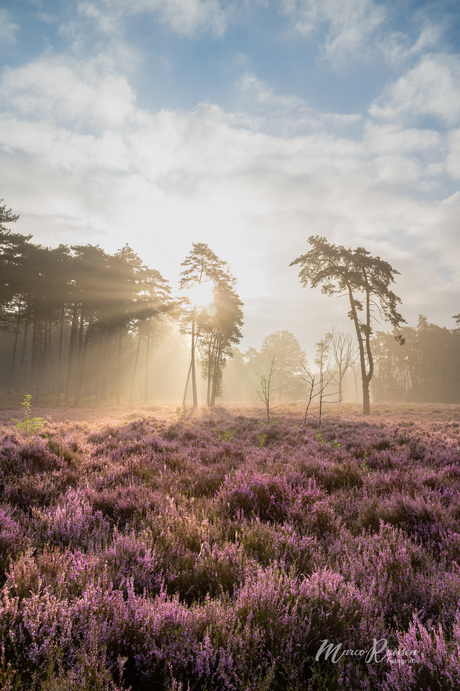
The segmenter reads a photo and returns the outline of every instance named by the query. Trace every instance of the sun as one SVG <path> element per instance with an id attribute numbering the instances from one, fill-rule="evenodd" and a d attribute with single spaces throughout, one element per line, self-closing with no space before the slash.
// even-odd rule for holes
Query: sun
<path id="1" fill-rule="evenodd" d="M 212 304 L 214 299 L 213 286 L 211 282 L 203 282 L 192 287 L 187 290 L 187 297 L 198 307 L 208 307 Z"/>

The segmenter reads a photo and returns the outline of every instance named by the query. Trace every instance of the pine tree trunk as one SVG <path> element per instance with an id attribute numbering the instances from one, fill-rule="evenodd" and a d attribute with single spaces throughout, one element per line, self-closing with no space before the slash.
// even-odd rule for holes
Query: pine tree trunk
<path id="1" fill-rule="evenodd" d="M 28 335 L 30 323 L 30 319 L 27 314 L 23 339 L 21 360 L 18 381 L 18 388 L 28 388 L 24 385 L 25 383 L 25 368 L 27 347 Z"/>
<path id="2" fill-rule="evenodd" d="M 122 329 L 120 327 L 118 337 L 117 360 L 117 377 L 116 398 L 117 406 L 121 405 L 120 404 L 121 396 L 121 367 L 122 345 Z"/>
<path id="3" fill-rule="evenodd" d="M 150 350 L 151 332 L 150 325 L 148 325 L 146 347 L 145 375 L 144 403 L 148 403 L 149 391 L 150 366 Z"/>
<path id="4" fill-rule="evenodd" d="M 195 336 L 196 307 L 195 305 L 193 309 L 192 322 L 192 329 L 191 352 L 191 366 L 192 382 L 193 404 L 194 409 L 198 406 L 197 391 L 196 379 L 195 356 L 195 348 L 196 350 Z"/>
<path id="5" fill-rule="evenodd" d="M 133 393 L 135 380 L 139 356 L 142 337 L 141 329 L 139 331 L 139 335 L 135 359 L 132 376 L 131 383 L 129 403 L 130 407 L 132 404 Z"/>
<path id="6" fill-rule="evenodd" d="M 41 363 L 41 358 L 43 343 L 42 324 L 39 316 L 35 313 L 33 323 L 32 345 L 31 362 L 31 379 L 32 393 L 34 404 L 37 404 L 39 400 L 41 391 L 41 375 L 40 371 Z"/>
<path id="7" fill-rule="evenodd" d="M 185 407 L 186 402 L 186 398 L 188 386 L 189 381 L 192 367 L 192 362 L 190 362 L 190 364 L 187 376 L 186 383 L 184 391 L 184 394 L 183 398 L 182 407 Z"/>
<path id="8" fill-rule="evenodd" d="M 92 326 L 94 321 L 94 315 L 91 315 L 86 331 L 82 347 L 82 351 L 79 364 L 79 370 L 76 385 L 76 393 L 74 403 L 75 408 L 79 405 L 85 372 L 85 368 L 87 351 L 89 339 L 92 330 Z"/>
<path id="9" fill-rule="evenodd" d="M 8 394 L 10 394 L 12 389 L 13 380 L 16 355 L 18 341 L 19 333 L 20 316 L 20 311 L 18 311 L 17 319 L 16 322 L 15 337 L 13 350 L 10 371 L 10 376 Z"/>
<path id="10" fill-rule="evenodd" d="M 367 415 L 370 414 L 370 398 L 369 385 L 370 381 L 369 381 L 368 377 L 363 377 L 362 383 L 363 387 L 363 414 Z"/>
<path id="11" fill-rule="evenodd" d="M 76 344 L 78 325 L 78 305 L 74 304 L 72 316 L 71 331 L 70 336 L 69 349 L 65 393 L 65 405 L 69 405 L 70 397 L 72 393 L 75 358 Z"/>
<path id="12" fill-rule="evenodd" d="M 56 377 L 56 385 L 57 389 L 56 396 L 56 407 L 60 407 L 61 383 L 61 371 L 62 361 L 63 339 L 64 328 L 65 318 L 65 307 L 63 306 L 61 311 L 60 330 L 58 352 L 57 372 Z"/>

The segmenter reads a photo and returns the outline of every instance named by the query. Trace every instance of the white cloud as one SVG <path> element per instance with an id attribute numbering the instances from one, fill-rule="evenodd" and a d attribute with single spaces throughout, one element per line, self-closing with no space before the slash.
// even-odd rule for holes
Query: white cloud
<path id="1" fill-rule="evenodd" d="M 105 33 L 117 33 L 121 30 L 125 16 L 140 14 L 150 14 L 156 17 L 173 31 L 181 35 L 194 38 L 202 34 L 209 33 L 215 36 L 223 35 L 238 9 L 242 9 L 247 4 L 243 2 L 226 2 L 222 0 L 132 0 L 128 3 L 123 0 L 113 0 L 109 3 L 105 0 L 80 0 L 77 5 L 80 16 L 90 21 L 101 31 Z"/>
<path id="2" fill-rule="evenodd" d="M 102 57 L 86 62 L 78 62 L 66 57 L 57 56 L 42 58 L 18 68 L 5 68 L 0 86 L 0 98 L 13 110 L 26 117 L 40 118 L 59 123 L 63 121 L 74 126 L 99 127 L 114 127 L 122 125 L 133 110 L 134 95 L 127 81 L 123 76 L 113 73 L 110 62 Z"/>
<path id="3" fill-rule="evenodd" d="M 409 128 L 404 128 L 395 124 L 385 124 L 381 125 L 371 121 L 367 121 L 365 128 L 365 144 L 371 148 L 373 152 L 380 154 L 395 154 L 404 155 L 429 151 L 438 152 L 444 149 L 443 137 L 437 130 Z"/>
<path id="4" fill-rule="evenodd" d="M 460 128 L 450 132 L 449 137 L 449 152 L 446 163 L 447 169 L 450 175 L 456 180 L 460 180 Z"/>
<path id="5" fill-rule="evenodd" d="M 351 55 L 357 57 L 362 48 L 368 46 L 377 29 L 385 19 L 386 13 L 385 9 L 371 0 L 316 0 L 282 0 L 282 4 L 285 14 L 289 16 L 296 31 L 306 36 L 310 36 L 326 25 L 326 37 L 323 46 L 324 57 L 333 62 L 338 63 L 346 57 Z M 362 51 L 359 56 L 362 60 Z"/>
<path id="6" fill-rule="evenodd" d="M 440 44 L 442 34 L 441 27 L 428 22 L 420 31 L 419 35 L 415 41 L 407 34 L 400 32 L 387 33 L 380 41 L 378 45 L 381 52 L 387 61 L 399 72 L 401 72 L 401 68 L 411 60 L 418 59 L 421 55 L 429 50 L 435 50 Z"/>
<path id="7" fill-rule="evenodd" d="M 244 105 L 251 110 L 255 110 L 260 118 L 259 124 L 285 134 L 297 132 L 305 132 L 327 128 L 340 129 L 357 124 L 362 119 L 360 114 L 345 114 L 321 112 L 309 106 L 306 101 L 294 95 L 279 95 L 265 82 L 261 80 L 252 72 L 246 72 L 240 82 L 239 87 L 245 99 Z"/>
<path id="8" fill-rule="evenodd" d="M 246 95 L 282 117 L 299 112 L 319 124 L 301 136 L 263 131 L 260 118 L 227 112 L 208 102 L 190 110 L 148 112 L 139 107 L 128 81 L 112 72 L 111 63 L 102 56 L 80 63 L 65 57 L 42 58 L 29 65 L 4 71 L 0 91 L 5 110 L 0 121 L 0 166 L 10 172 L 1 196 L 22 216 L 18 232 L 33 233 L 37 243 L 93 242 L 113 251 L 128 241 L 149 265 L 156 267 L 173 283 L 177 278 L 181 262 L 194 241 L 208 242 L 217 254 L 230 261 L 234 273 L 241 278 L 241 294 L 260 329 L 266 327 L 267 315 L 256 316 L 261 294 L 276 305 L 285 305 L 286 322 L 271 329 L 290 328 L 299 321 L 299 314 L 318 314 L 318 292 L 303 290 L 289 262 L 305 251 L 308 235 L 319 233 L 350 247 L 361 244 L 393 263 L 404 275 L 410 245 L 410 279 L 401 280 L 401 296 L 410 306 L 405 316 L 413 321 L 423 309 L 428 289 L 432 308 L 453 314 L 452 277 L 460 263 L 460 249 L 455 239 L 458 199 L 430 203 L 422 193 L 426 175 L 425 154 L 443 165 L 448 145 L 453 156 L 459 139 L 453 134 L 447 143 L 436 131 L 403 128 L 392 123 L 366 123 L 362 139 L 354 140 L 325 126 L 324 114 L 319 114 L 295 97 L 277 95 L 270 86 L 247 74 Z M 312 340 L 328 328 L 346 308 L 325 302 L 324 313 L 319 315 Z M 435 288 L 427 288 L 427 275 Z M 412 279 L 418 269 L 419 280 Z"/>
<path id="9" fill-rule="evenodd" d="M 42 11 L 38 11 L 36 14 L 36 18 L 40 21 L 46 24 L 56 24 L 58 21 L 58 17 L 56 14 L 46 13 Z"/>
<path id="10" fill-rule="evenodd" d="M 8 47 L 16 42 L 16 34 L 20 31 L 20 26 L 14 21 L 10 12 L 6 9 L 0 7 L 0 50 L 4 47 Z"/>
<path id="11" fill-rule="evenodd" d="M 383 96 L 374 103 L 370 109 L 371 116 L 381 119 L 390 120 L 416 121 L 420 116 L 432 116 L 450 126 L 460 123 L 460 61 L 457 56 L 445 54 L 428 54 L 421 57 L 417 65 L 408 71 L 388 87 Z"/>

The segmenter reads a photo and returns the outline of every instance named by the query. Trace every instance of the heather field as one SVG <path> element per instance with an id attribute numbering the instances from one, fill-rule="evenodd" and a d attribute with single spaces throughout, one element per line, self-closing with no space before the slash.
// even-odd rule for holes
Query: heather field
<path id="1" fill-rule="evenodd" d="M 0 411 L 0 451 L 0 689 L 54 691 L 267 690 L 381 689 L 385 691 L 460 689 L 460 406 L 376 406 L 371 416 L 363 417 L 354 406 L 330 406 L 320 428 L 314 414 L 304 427 L 301 408 L 280 409 L 269 425 L 258 408 L 199 410 L 195 416 L 177 409 L 33 411 L 42 421 L 17 427 L 18 409 Z"/>

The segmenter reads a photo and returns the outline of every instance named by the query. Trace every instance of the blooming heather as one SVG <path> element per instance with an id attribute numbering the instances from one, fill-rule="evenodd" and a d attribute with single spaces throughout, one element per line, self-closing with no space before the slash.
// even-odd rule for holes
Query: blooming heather
<path id="1" fill-rule="evenodd" d="M 432 409 L 376 408 L 375 416 L 364 418 L 343 407 L 333 416 L 325 416 L 320 431 L 315 420 L 292 408 L 267 425 L 258 412 L 216 409 L 178 418 L 144 412 L 95 421 L 45 421 L 43 429 L 28 435 L 6 424 L 0 430 L 0 688 L 38 691 L 207 690 L 326 690 L 341 687 L 398 691 L 460 688 L 460 412 L 456 407 Z M 376 641 L 384 641 L 388 652 L 378 660 L 364 655 Z M 319 654 L 330 645 L 344 654 Z"/>

